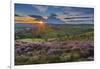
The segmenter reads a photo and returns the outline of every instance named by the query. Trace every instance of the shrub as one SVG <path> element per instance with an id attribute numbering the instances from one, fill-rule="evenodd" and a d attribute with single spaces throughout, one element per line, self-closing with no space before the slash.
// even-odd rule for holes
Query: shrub
<path id="1" fill-rule="evenodd" d="M 51 49 L 49 50 L 48 51 L 48 55 L 61 55 L 63 52 L 63 50 L 59 49 Z"/>
<path id="2" fill-rule="evenodd" d="M 61 55 L 60 58 L 60 59 L 62 62 L 71 61 L 71 53 L 65 53 Z"/>
<path id="3" fill-rule="evenodd" d="M 81 56 L 80 52 L 77 52 L 73 51 L 71 57 L 71 61 L 78 61 L 81 57 Z"/>
<path id="4" fill-rule="evenodd" d="M 30 64 L 35 64 L 40 63 L 39 56 L 37 55 L 33 56 L 28 58 L 30 59 L 25 63 Z"/>
<path id="5" fill-rule="evenodd" d="M 27 62 L 29 58 L 23 55 L 19 56 L 16 56 L 15 59 L 15 65 L 22 65 L 27 63 L 25 62 Z"/>
<path id="6" fill-rule="evenodd" d="M 50 55 L 52 56 L 48 56 L 47 61 L 48 59 L 48 63 L 53 63 L 60 62 L 60 56 Z"/>

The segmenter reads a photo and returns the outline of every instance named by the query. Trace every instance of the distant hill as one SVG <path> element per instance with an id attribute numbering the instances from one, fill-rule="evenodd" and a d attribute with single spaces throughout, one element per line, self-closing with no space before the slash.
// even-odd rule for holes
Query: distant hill
<path id="1" fill-rule="evenodd" d="M 38 19 L 43 20 L 45 19 L 41 16 L 37 15 L 28 15 L 31 17 L 37 18 Z"/>
<path id="2" fill-rule="evenodd" d="M 15 14 L 15 16 L 19 16 L 21 15 Z"/>
<path id="3" fill-rule="evenodd" d="M 49 16 L 47 17 L 49 18 L 45 19 L 44 20 L 43 16 L 35 15 L 28 15 L 31 17 L 37 18 L 38 19 L 46 21 L 44 22 L 48 24 L 48 23 L 53 24 L 64 24 L 65 22 L 56 17 L 57 15 L 53 13 Z"/>
<path id="4" fill-rule="evenodd" d="M 50 16 L 49 16 L 47 20 L 45 20 L 46 23 L 57 24 L 64 24 L 66 23 L 55 16 L 57 15 L 53 14 Z"/>

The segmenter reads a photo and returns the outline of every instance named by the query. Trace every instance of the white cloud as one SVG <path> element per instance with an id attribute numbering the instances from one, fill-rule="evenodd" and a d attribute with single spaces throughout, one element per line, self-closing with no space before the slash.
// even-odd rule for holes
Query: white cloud
<path id="1" fill-rule="evenodd" d="M 45 19 L 48 19 L 48 16 L 41 16 Z"/>
<path id="2" fill-rule="evenodd" d="M 48 6 L 38 5 L 31 5 L 36 8 L 37 8 L 40 12 L 45 13 L 48 8 Z"/>
<path id="3" fill-rule="evenodd" d="M 61 15 L 58 15 L 57 18 L 58 18 L 66 23 L 71 23 L 69 24 L 74 23 L 74 24 L 79 23 L 79 24 L 82 23 L 86 23 L 84 22 L 88 23 L 86 22 L 90 23 L 93 23 L 94 18 L 93 15 L 90 14 L 86 15 L 88 14 L 75 15 L 66 15 L 68 14 L 64 15 L 65 14 Z M 64 19 L 67 18 L 69 19 Z"/>

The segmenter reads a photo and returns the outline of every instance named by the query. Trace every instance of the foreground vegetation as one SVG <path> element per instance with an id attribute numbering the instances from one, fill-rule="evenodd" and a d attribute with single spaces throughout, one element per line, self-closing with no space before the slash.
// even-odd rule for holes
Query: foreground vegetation
<path id="1" fill-rule="evenodd" d="M 48 25 L 45 31 L 41 31 L 37 30 L 21 28 L 22 30 L 20 31 L 16 31 L 15 38 L 15 64 L 18 65 L 35 64 L 51 63 L 66 62 L 84 61 L 90 61 L 94 60 L 94 34 L 93 25 Z M 19 29 L 20 29 L 20 28 L 16 28 Z"/>

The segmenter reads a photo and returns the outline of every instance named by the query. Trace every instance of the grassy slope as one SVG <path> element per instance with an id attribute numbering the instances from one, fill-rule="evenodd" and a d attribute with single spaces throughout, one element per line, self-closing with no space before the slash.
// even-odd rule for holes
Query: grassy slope
<path id="1" fill-rule="evenodd" d="M 48 25 L 50 26 L 46 28 L 45 34 L 43 34 L 39 33 L 39 35 L 33 36 L 34 34 L 33 35 L 28 33 L 24 30 L 24 34 L 23 32 L 15 34 L 20 38 L 16 39 L 16 43 L 15 45 L 16 49 L 15 52 L 16 50 L 15 63 L 17 65 L 34 64 L 48 63 L 65 62 L 83 61 L 89 61 L 93 60 L 93 56 L 94 56 L 93 54 L 94 50 L 93 48 L 94 44 L 93 46 L 94 33 L 93 26 L 89 25 L 88 26 L 86 25 L 83 26 L 81 25 L 76 26 L 72 25 L 64 26 L 66 25 L 52 26 Z M 27 44 L 27 39 L 29 41 L 28 43 L 30 44 Z M 25 37 L 20 37 L 20 35 L 23 36 Z M 22 42 L 25 42 L 26 39 L 26 44 L 24 43 Z M 25 46 L 23 45 L 25 44 Z M 60 48 L 59 46 L 60 44 Z M 32 43 L 29 43 L 30 42 Z M 36 42 L 38 43 L 35 43 Z M 27 48 L 28 47 L 30 48 Z"/>

